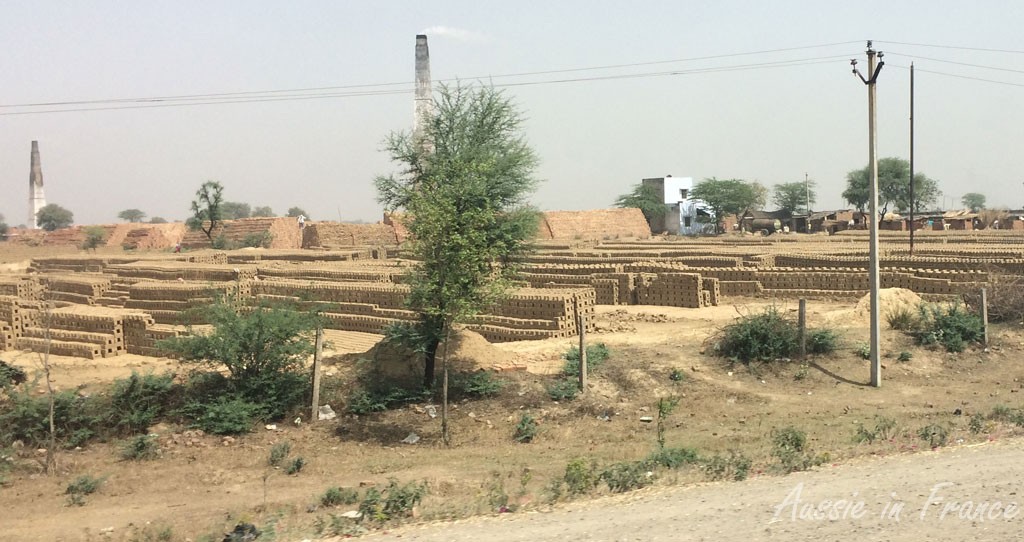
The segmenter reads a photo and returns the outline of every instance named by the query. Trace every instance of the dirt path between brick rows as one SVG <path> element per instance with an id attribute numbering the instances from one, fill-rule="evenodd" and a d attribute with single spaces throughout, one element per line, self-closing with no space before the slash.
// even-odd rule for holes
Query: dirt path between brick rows
<path id="1" fill-rule="evenodd" d="M 484 540 L 488 542 L 538 541 L 681 541 L 749 542 L 755 540 L 806 541 L 905 541 L 1024 540 L 1024 479 L 1020 476 L 1024 459 L 1024 440 L 1012 440 L 862 461 L 785 476 L 768 476 L 737 483 L 719 483 L 638 493 L 565 506 L 552 512 L 482 518 L 403 529 L 365 538 L 374 541 L 454 542 Z M 811 518 L 804 506 L 814 507 L 831 501 L 833 517 Z"/>

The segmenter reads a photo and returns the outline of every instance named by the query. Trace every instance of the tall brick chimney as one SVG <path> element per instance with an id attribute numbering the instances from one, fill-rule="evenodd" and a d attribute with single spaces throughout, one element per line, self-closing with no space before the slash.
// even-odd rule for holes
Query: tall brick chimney
<path id="1" fill-rule="evenodd" d="M 40 155 L 37 141 L 31 141 L 31 148 L 29 190 L 29 216 L 26 225 L 31 229 L 39 229 L 37 215 L 40 209 L 46 205 L 43 184 L 43 177 L 41 168 Z"/>
<path id="2" fill-rule="evenodd" d="M 426 35 L 421 34 L 416 36 L 415 55 L 415 76 L 416 86 L 414 104 L 414 119 L 413 132 L 414 140 L 421 139 L 424 126 L 433 112 L 433 106 L 430 71 L 429 50 Z"/>

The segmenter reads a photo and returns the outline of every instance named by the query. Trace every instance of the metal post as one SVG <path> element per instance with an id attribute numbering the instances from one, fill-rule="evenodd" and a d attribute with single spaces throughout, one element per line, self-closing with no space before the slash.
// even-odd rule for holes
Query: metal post
<path id="1" fill-rule="evenodd" d="M 806 343 L 806 299 L 801 298 L 799 301 L 798 324 L 799 330 L 799 342 L 801 359 L 805 359 L 807 354 Z"/>
<path id="2" fill-rule="evenodd" d="M 914 65 L 912 61 L 910 68 L 910 158 L 909 163 L 910 171 L 909 192 L 910 200 L 909 204 L 910 226 L 910 240 L 909 255 L 913 257 L 914 247 L 914 210 L 915 206 L 914 197 Z"/>
<path id="3" fill-rule="evenodd" d="M 983 325 L 983 331 L 984 345 L 987 347 L 989 343 L 988 324 L 989 324 L 988 313 L 987 290 L 986 288 L 981 288 L 981 306 Z"/>
<path id="4" fill-rule="evenodd" d="M 319 420 L 319 399 L 321 383 L 321 378 L 320 363 L 323 351 L 323 328 L 317 328 L 315 339 L 315 349 L 313 361 L 312 395 L 311 414 L 310 422 L 313 423 Z"/>
<path id="5" fill-rule="evenodd" d="M 579 342 L 578 346 L 579 350 L 579 388 L 581 393 L 585 393 L 588 381 L 588 377 L 587 356 L 585 339 L 586 329 L 586 321 L 580 309 L 579 297 L 574 297 L 574 305 Z"/>

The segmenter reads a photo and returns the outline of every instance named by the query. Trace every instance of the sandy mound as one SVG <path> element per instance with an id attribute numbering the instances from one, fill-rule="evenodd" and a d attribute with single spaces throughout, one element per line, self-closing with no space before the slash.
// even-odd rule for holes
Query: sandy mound
<path id="1" fill-rule="evenodd" d="M 507 368 L 513 365 L 515 355 L 497 348 L 476 332 L 465 329 L 454 331 L 448 353 L 450 371 L 467 372 L 482 370 L 494 370 Z M 375 363 L 382 375 L 397 380 L 421 381 L 424 370 L 422 356 L 416 354 L 407 348 L 391 343 L 381 342 L 362 354 L 354 354 L 346 357 L 369 360 Z M 441 365 L 441 358 L 445 351 L 445 346 L 443 342 L 437 350 L 436 371 L 440 375 Z"/>
<path id="2" fill-rule="evenodd" d="M 910 290 L 901 288 L 889 288 L 879 290 L 879 312 L 882 319 L 885 319 L 886 314 L 898 309 L 908 309 L 916 314 L 918 306 L 922 303 L 922 299 L 917 294 Z M 870 294 L 862 297 L 858 302 L 853 312 L 853 317 L 864 322 L 869 323 L 870 317 Z"/>

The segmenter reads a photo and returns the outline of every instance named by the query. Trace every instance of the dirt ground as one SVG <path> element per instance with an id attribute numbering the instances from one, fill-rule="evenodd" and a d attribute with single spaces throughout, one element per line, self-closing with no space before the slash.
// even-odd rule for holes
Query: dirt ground
<path id="1" fill-rule="evenodd" d="M 583 397 L 564 403 L 553 402 L 545 391 L 572 339 L 495 344 L 516 362 L 499 376 L 508 382 L 496 398 L 452 405 L 453 447 L 441 445 L 439 419 L 430 418 L 425 403 L 367 416 L 340 415 L 338 420 L 313 424 L 286 422 L 233 439 L 186 433 L 187 428 L 164 425 L 153 427 L 164 453 L 158 460 L 139 462 L 119 460 L 121 442 L 99 443 L 58 455 L 59 476 L 43 476 L 35 450 L 26 450 L 0 490 L 0 540 L 218 540 L 240 520 L 275 530 L 278 541 L 315 538 L 318 524 L 355 507 L 325 509 L 316 505 L 325 488 L 383 486 L 391 477 L 403 482 L 426 481 L 430 491 L 416 511 L 417 523 L 494 514 L 494 496 L 506 495 L 519 516 L 534 511 L 570 510 L 580 504 L 549 503 L 545 488 L 563 476 L 567 462 L 582 457 L 602 465 L 643 458 L 655 448 L 656 429 L 639 418 L 654 415 L 659 397 L 679 396 L 681 403 L 668 419 L 667 444 L 692 447 L 707 456 L 738 450 L 752 459 L 751 481 L 719 484 L 736 499 L 750 498 L 775 477 L 770 443 L 773 430 L 791 425 L 807 432 L 810 448 L 828 461 L 816 473 L 787 476 L 783 486 L 804 476 L 826 481 L 834 466 L 891 455 L 902 465 L 915 465 L 929 445 L 917 436 L 918 428 L 934 423 L 950 427 L 948 448 L 962 449 L 984 442 L 1004 442 L 1020 432 L 1008 424 L 987 422 L 979 434 L 967 430 L 971 414 L 988 414 L 995 405 L 1021 406 L 1023 330 L 1020 326 L 994 326 L 989 348 L 952 354 L 915 347 L 908 337 L 883 329 L 883 387 L 868 387 L 869 365 L 855 352 L 867 339 L 867 320 L 852 301 L 808 301 L 809 326 L 829 326 L 841 332 L 844 346 L 836 354 L 802 363 L 763 364 L 749 369 L 714 357 L 708 338 L 738 315 L 763 309 L 770 300 L 729 298 L 724 306 L 699 309 L 642 306 L 600 307 L 592 342 L 604 342 L 612 352 Z M 126 356 L 90 361 L 56 357 L 56 386 L 93 393 L 110 381 L 136 371 L 184 370 L 169 360 Z M 348 362 L 327 367 L 323 398 L 341 413 L 354 367 Z M 266 466 L 270 447 L 286 440 L 308 465 L 292 477 Z M 64 488 L 83 473 L 105 479 L 83 506 L 68 506 Z M 868 444 L 853 441 L 858 425 L 872 426 L 879 415 L 896 419 L 895 437 Z M 676 486 L 691 487 L 707 480 L 696 468 L 667 474 L 637 498 Z M 327 336 L 337 354 L 367 350 L 376 336 L 335 332 Z M 539 434 L 531 444 L 518 444 L 513 438 L 514 427 L 525 412 L 539 420 Z M 0 355 L 25 368 L 37 368 L 35 354 Z M 764 505 L 763 501 L 720 501 L 721 508 Z M 733 516 L 705 518 L 727 531 Z M 413 431 L 422 438 L 415 446 L 400 442 Z M 613 539 L 593 531 L 582 539 Z M 897 362 L 898 353 L 911 352 L 911 361 Z M 781 310 L 796 311 L 796 303 L 779 303 Z M 623 530 L 630 540 L 642 535 Z M 696 493 L 684 488 L 679 498 Z M 946 468 L 921 464 L 920 469 Z"/>

